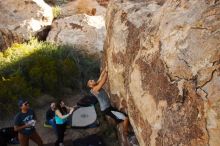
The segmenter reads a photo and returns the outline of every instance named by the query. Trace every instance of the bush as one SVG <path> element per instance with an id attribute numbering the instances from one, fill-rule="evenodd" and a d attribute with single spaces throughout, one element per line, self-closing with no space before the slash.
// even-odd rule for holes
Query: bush
<path id="1" fill-rule="evenodd" d="M 59 6 L 56 6 L 52 7 L 52 10 L 54 18 L 58 18 L 61 14 L 61 8 Z"/>
<path id="2" fill-rule="evenodd" d="M 0 52 L 0 100 L 1 112 L 10 112 L 15 110 L 17 103 L 18 98 L 21 97 L 27 98 L 27 96 L 30 101 L 34 101 L 36 97 L 45 93 L 56 96 L 62 94 L 62 88 L 69 88 L 74 89 L 78 88 L 79 70 L 75 60 L 75 55 L 71 48 L 60 46 L 45 42 L 39 42 L 34 39 L 29 42 L 22 44 L 15 44 L 10 48 L 3 52 Z"/>

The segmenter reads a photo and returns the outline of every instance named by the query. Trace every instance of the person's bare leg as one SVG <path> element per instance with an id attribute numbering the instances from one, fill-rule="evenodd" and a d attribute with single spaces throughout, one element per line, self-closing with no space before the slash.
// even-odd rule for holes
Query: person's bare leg
<path id="1" fill-rule="evenodd" d="M 125 120 L 124 118 L 124 121 L 119 123 L 119 129 L 122 129 L 121 133 L 122 132 L 121 138 L 123 139 L 121 139 L 124 146 L 129 146 L 128 135 L 128 133 L 129 121 L 127 117 Z"/>
<path id="2" fill-rule="evenodd" d="M 28 136 L 26 136 L 20 133 L 18 133 L 18 137 L 20 144 L 20 146 L 29 146 L 29 140 Z"/>
<path id="3" fill-rule="evenodd" d="M 39 145 L 37 146 L 43 146 L 43 142 L 41 138 L 35 130 L 30 137 L 30 139 L 36 143 L 37 144 Z"/>
<path id="4" fill-rule="evenodd" d="M 127 118 L 123 121 L 123 125 L 124 133 L 127 137 L 128 133 L 129 123 L 129 119 L 126 117 Z"/>
<path id="5" fill-rule="evenodd" d="M 112 125 L 116 125 L 117 124 L 115 120 L 109 116 L 107 114 L 105 117 L 108 123 Z"/>

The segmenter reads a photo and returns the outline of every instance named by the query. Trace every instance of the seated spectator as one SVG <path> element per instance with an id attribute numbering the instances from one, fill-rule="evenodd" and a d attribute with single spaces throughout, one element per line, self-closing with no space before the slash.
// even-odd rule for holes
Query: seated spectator
<path id="1" fill-rule="evenodd" d="M 55 129 L 56 129 L 55 118 L 55 102 L 52 102 L 49 109 L 47 110 L 46 115 L 46 124 L 52 125 L 51 126 Z"/>

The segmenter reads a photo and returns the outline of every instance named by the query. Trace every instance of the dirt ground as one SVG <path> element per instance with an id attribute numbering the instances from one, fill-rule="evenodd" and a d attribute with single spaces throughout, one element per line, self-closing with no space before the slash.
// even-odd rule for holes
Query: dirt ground
<path id="1" fill-rule="evenodd" d="M 108 146 L 119 146 L 119 144 L 117 138 L 115 129 L 113 125 L 109 125 L 99 111 L 97 112 L 100 125 L 100 126 L 96 128 L 80 129 L 67 129 L 65 133 L 65 140 L 73 140 L 79 138 L 85 137 L 85 136 L 93 134 L 97 134 L 101 136 L 106 144 Z M 44 104 L 34 110 L 36 114 L 37 118 L 36 129 L 39 134 L 43 140 L 44 144 L 53 143 L 56 141 L 56 136 L 54 130 L 51 128 L 46 128 L 42 125 L 45 121 L 45 114 L 50 105 L 50 101 L 45 99 L 46 102 L 42 102 Z M 72 106 L 76 104 L 76 102 L 82 97 L 78 94 L 74 95 L 70 95 L 64 96 L 64 100 L 67 105 Z M 0 121 L 0 128 L 13 126 L 13 117 L 8 120 Z M 30 141 L 30 146 L 34 146 L 36 145 L 31 142 Z M 97 110 L 100 107 L 96 107 Z"/>

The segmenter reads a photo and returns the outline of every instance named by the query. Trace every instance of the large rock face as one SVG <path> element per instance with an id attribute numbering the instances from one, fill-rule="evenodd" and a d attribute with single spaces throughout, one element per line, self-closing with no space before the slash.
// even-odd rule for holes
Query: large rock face
<path id="1" fill-rule="evenodd" d="M 49 6 L 42 0 L 1 0 L 0 3 L 0 50 L 2 50 L 8 47 L 14 42 L 19 42 L 22 40 L 26 40 L 30 39 L 31 36 L 34 36 L 46 26 L 51 25 L 53 18 L 52 10 L 50 6 Z"/>
<path id="2" fill-rule="evenodd" d="M 53 22 L 52 28 L 48 35 L 47 40 L 47 41 L 62 45 L 67 45 L 73 47 L 74 49 L 82 54 L 89 55 L 97 55 L 96 58 L 100 58 L 103 48 L 105 32 L 105 25 L 103 16 L 91 16 L 84 14 L 77 14 L 72 16 L 59 19 Z"/>
<path id="3" fill-rule="evenodd" d="M 219 19 L 220 9 L 220 1 L 210 0 L 180 0 L 182 1 L 170 0 L 165 1 L 160 0 L 156 1 L 136 0 L 130 1 L 112 0 L 108 6 L 106 22 L 107 32 L 107 36 L 105 44 L 105 53 L 104 57 L 108 66 L 109 77 L 107 90 L 109 90 L 110 96 L 114 105 L 120 109 L 128 113 L 132 127 L 133 127 L 141 146 L 171 146 L 175 145 L 188 146 L 220 146 L 220 140 L 220 73 L 220 23 Z"/>

